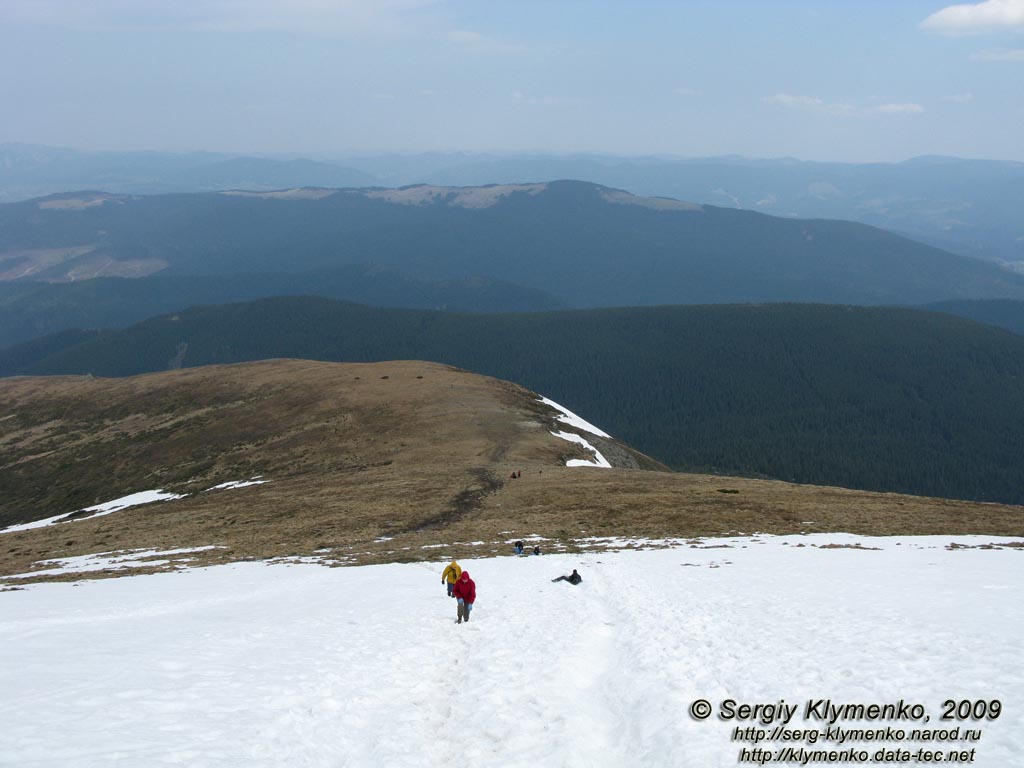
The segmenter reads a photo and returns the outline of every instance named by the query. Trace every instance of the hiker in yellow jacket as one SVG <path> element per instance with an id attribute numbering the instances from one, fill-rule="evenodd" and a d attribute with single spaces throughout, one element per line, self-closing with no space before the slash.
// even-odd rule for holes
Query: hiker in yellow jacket
<path id="1" fill-rule="evenodd" d="M 462 569 L 460 565 L 453 559 L 451 563 L 444 570 L 441 580 L 442 584 L 447 584 L 447 592 L 449 597 L 453 597 L 453 591 L 454 585 L 461 575 Z"/>

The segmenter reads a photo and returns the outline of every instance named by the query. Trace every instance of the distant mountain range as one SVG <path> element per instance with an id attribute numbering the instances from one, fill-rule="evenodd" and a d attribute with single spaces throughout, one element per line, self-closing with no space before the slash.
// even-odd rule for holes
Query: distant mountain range
<path id="1" fill-rule="evenodd" d="M 527 311 L 547 308 L 784 301 L 878 305 L 993 298 L 1024 300 L 1024 276 L 990 263 L 949 253 L 869 226 L 843 221 L 789 219 L 662 198 L 644 198 L 586 182 L 563 181 L 528 185 L 343 189 L 309 188 L 268 192 L 237 192 L 138 196 L 79 192 L 0 206 L 0 280 L 78 282 L 101 276 L 163 278 L 155 282 L 124 281 L 77 287 L 6 287 L 0 291 L 0 317 L 5 309 L 16 332 L 7 335 L 6 344 L 69 327 L 115 325 L 137 320 L 148 305 L 150 315 L 199 303 L 219 303 L 265 295 L 312 293 L 376 304 Z"/>
<path id="2" fill-rule="evenodd" d="M 1005 300 L 990 300 L 988 301 L 956 301 L 940 302 L 929 305 L 926 308 L 955 315 L 1002 328 L 1024 336 L 1024 302 Z"/>
<path id="3" fill-rule="evenodd" d="M 283 160 L 201 152 L 177 154 L 154 152 L 91 152 L 24 144 L 0 144 L 0 202 L 11 202 L 75 190 L 93 189 L 122 194 L 152 194 L 209 191 L 238 188 L 264 190 L 304 186 L 367 186 L 380 183 L 374 175 L 337 164 L 300 158 Z"/>
<path id="4" fill-rule="evenodd" d="M 671 468 L 954 498 L 1024 503 L 1024 466 L 1020 461 L 1020 437 L 1024 432 L 1024 337 L 951 315 L 917 310 L 807 305 L 661 307 L 496 315 L 371 308 L 318 298 L 276 298 L 241 304 L 201 308 L 149 320 L 125 330 L 51 337 L 0 353 L 0 373 L 119 376 L 184 367 L 285 357 L 336 361 L 431 360 L 509 380 L 544 393 Z"/>
<path id="5" fill-rule="evenodd" d="M 750 209 L 778 216 L 853 220 L 894 231 L 957 253 L 1008 263 L 1024 269 L 1024 234 L 1019 213 L 1024 207 L 1024 163 L 921 156 L 901 163 L 854 164 L 799 161 L 791 158 L 764 160 L 730 157 L 684 159 L 670 156 L 630 157 L 591 155 L 505 155 L 439 153 L 273 158 L 204 153 L 190 154 L 87 152 L 30 145 L 0 144 L 0 203 L 74 190 L 93 189 L 115 193 L 148 194 L 236 189 L 267 190 L 307 186 L 351 187 L 368 186 L 401 186 L 419 183 L 452 186 L 522 183 L 571 178 L 623 189 L 635 194 L 673 197 L 703 204 Z"/>
<path id="6" fill-rule="evenodd" d="M 1003 262 L 1024 270 L 1024 225 L 1019 214 L 1024 207 L 1024 163 L 925 156 L 898 163 L 840 163 L 800 161 L 792 158 L 752 159 L 735 156 L 710 158 L 517 155 L 430 154 L 409 156 L 344 157 L 343 163 L 373 174 L 389 185 L 423 182 L 451 185 L 522 182 L 558 178 L 578 179 L 624 189 L 636 194 L 672 197 L 705 204 L 754 210 L 785 217 L 843 219 L 874 225 L 961 254 Z"/>

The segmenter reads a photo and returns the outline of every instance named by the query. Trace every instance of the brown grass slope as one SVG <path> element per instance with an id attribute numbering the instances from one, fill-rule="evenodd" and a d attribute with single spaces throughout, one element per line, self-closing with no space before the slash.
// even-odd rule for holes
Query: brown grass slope
<path id="1" fill-rule="evenodd" d="M 506 551 L 506 540 L 535 533 L 574 548 L 582 536 L 693 536 L 745 532 L 848 531 L 865 534 L 924 533 L 1014 535 L 1021 533 L 1024 508 L 794 485 L 780 482 L 669 473 L 662 465 L 620 443 L 586 435 L 617 468 L 564 467 L 567 458 L 590 458 L 584 450 L 549 433 L 553 429 L 574 431 L 555 420 L 556 413 L 519 386 L 431 363 L 402 361 L 370 364 L 344 364 L 282 360 L 182 370 L 123 379 L 76 377 L 21 378 L 0 380 L 0 527 L 58 515 L 155 487 L 188 496 L 131 508 L 113 514 L 0 535 L 0 576 L 27 572 L 43 559 L 133 549 L 220 546 L 197 556 L 195 563 L 319 554 L 344 562 L 403 560 Z M 213 486 L 260 475 L 271 482 L 243 488 L 205 491 Z"/>

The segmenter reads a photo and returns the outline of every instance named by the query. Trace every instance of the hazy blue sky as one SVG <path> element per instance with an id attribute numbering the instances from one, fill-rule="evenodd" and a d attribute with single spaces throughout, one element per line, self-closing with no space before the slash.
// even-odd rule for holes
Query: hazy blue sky
<path id="1" fill-rule="evenodd" d="M 670 1 L 507 0 L 0 0 L 0 140 L 91 148 L 303 153 L 388 150 L 548 150 L 699 156 L 719 154 L 861 161 L 939 154 L 1024 160 L 1024 0 L 993 0 L 956 6 L 926 0 Z"/>

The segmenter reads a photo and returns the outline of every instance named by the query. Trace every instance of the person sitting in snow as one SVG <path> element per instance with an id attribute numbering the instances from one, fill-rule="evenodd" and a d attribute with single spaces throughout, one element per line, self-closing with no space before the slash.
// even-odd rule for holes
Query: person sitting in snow
<path id="1" fill-rule="evenodd" d="M 524 551 L 523 541 L 516 541 L 513 548 L 516 555 L 523 555 Z"/>
<path id="2" fill-rule="evenodd" d="M 573 569 L 572 574 L 567 576 L 563 575 L 551 580 L 553 581 L 551 582 L 566 581 L 574 585 L 581 584 L 582 578 L 578 573 L 576 569 Z"/>
<path id="3" fill-rule="evenodd" d="M 449 597 L 453 597 L 453 589 L 456 582 L 459 578 L 462 572 L 460 565 L 453 559 L 451 563 L 444 569 L 441 579 L 441 584 L 447 584 L 447 593 Z"/>
<path id="4" fill-rule="evenodd" d="M 475 602 L 476 592 L 475 584 L 470 577 L 467 571 L 463 570 L 459 579 L 454 586 L 454 595 L 457 599 L 458 604 L 457 611 L 458 617 L 456 623 L 460 623 L 464 620 L 468 623 L 471 611 Z"/>
<path id="5" fill-rule="evenodd" d="M 533 555 L 540 555 L 541 551 L 539 545 L 538 545 L 536 546 L 535 546 L 532 552 Z"/>

